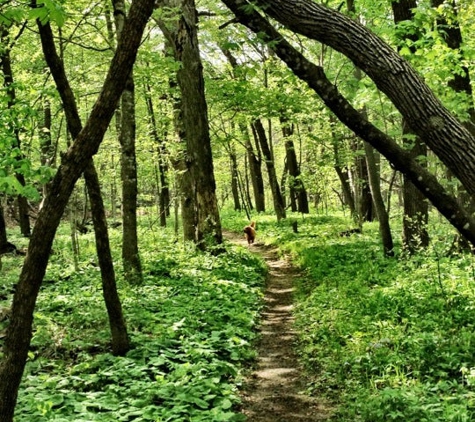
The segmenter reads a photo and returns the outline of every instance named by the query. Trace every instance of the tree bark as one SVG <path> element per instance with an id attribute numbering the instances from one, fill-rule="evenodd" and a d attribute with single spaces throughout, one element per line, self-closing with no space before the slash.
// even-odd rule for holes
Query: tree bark
<path id="1" fill-rule="evenodd" d="M 283 201 L 282 194 L 279 185 L 274 164 L 274 160 L 266 135 L 265 130 L 260 120 L 259 119 L 253 121 L 252 125 L 251 125 L 254 137 L 259 144 L 261 150 L 264 157 L 267 169 L 269 181 L 273 199 L 274 209 L 278 221 L 286 218 L 285 207 Z"/>
<path id="2" fill-rule="evenodd" d="M 1 24 L 0 28 L 2 43 L 2 50 L 0 54 L 0 61 L 4 78 L 4 82 L 3 84 L 8 97 L 7 106 L 11 110 L 15 107 L 16 99 L 16 92 L 14 86 L 13 72 L 11 64 L 9 37 L 9 30 Z M 18 213 L 20 229 L 23 236 L 30 237 L 31 231 L 29 216 L 29 207 L 27 198 L 20 193 L 17 197 Z M 12 133 L 15 140 L 13 147 L 18 149 L 18 155 L 15 157 L 19 160 L 23 159 L 21 151 L 20 129 L 16 123 L 12 121 L 11 126 Z M 16 171 L 15 176 L 21 186 L 25 186 L 26 183 L 24 175 Z"/>
<path id="3" fill-rule="evenodd" d="M 222 244 L 222 231 L 216 196 L 216 185 L 215 181 L 208 121 L 208 115 L 204 87 L 203 69 L 200 57 L 197 30 L 197 14 L 194 0 L 172 0 L 165 2 L 170 6 L 180 8 L 180 16 L 174 24 L 161 26 L 170 42 L 173 48 L 175 59 L 182 63 L 177 73 L 177 79 L 181 94 L 181 115 L 186 147 L 186 164 L 191 186 L 189 200 L 195 216 L 195 235 L 194 240 L 200 249 L 206 249 L 210 246 Z"/>
<path id="4" fill-rule="evenodd" d="M 146 87 L 146 101 L 151 127 L 151 135 L 158 147 L 158 166 L 160 186 L 159 187 L 159 209 L 160 227 L 166 227 L 166 220 L 170 213 L 170 195 L 168 177 L 167 150 L 164 139 L 159 137 L 152 98 L 151 86 L 147 82 Z"/>
<path id="5" fill-rule="evenodd" d="M 289 175 L 289 193 L 296 204 L 296 209 L 291 211 L 297 211 L 304 214 L 309 213 L 309 209 L 307 193 L 303 182 L 301 178 L 300 165 L 299 165 L 295 151 L 295 146 L 291 137 L 294 133 L 294 129 L 293 125 L 286 122 L 282 118 L 282 130 L 285 141 L 285 145 L 286 157 Z"/>
<path id="6" fill-rule="evenodd" d="M 345 204 L 349 207 L 351 216 L 356 223 L 360 224 L 360 220 L 356 208 L 355 199 L 351 187 L 348 170 L 346 167 L 347 166 L 343 167 L 341 162 L 338 144 L 340 141 L 332 129 L 332 140 L 334 156 L 334 168 L 340 181 L 342 189 L 343 196 Z M 331 118 L 332 124 L 333 128 L 333 118 Z"/>
<path id="7" fill-rule="evenodd" d="M 389 221 L 389 216 L 386 210 L 380 188 L 380 176 L 377 168 L 374 151 L 372 146 L 365 141 L 364 146 L 368 170 L 369 182 L 376 212 L 378 219 L 379 228 L 382 240 L 384 252 L 385 256 L 394 256 L 394 247 Z"/>
<path id="8" fill-rule="evenodd" d="M 442 104 L 425 84 L 415 70 L 393 49 L 368 29 L 340 13 L 309 0 L 274 0 L 270 2 L 263 0 L 257 0 L 256 3 L 264 8 L 267 14 L 274 18 L 290 30 L 323 43 L 344 54 L 373 80 L 378 88 L 387 95 L 406 120 L 408 124 L 421 139 L 430 148 L 464 185 L 469 193 L 475 196 L 475 138 Z M 249 3 L 245 0 L 222 0 L 226 5 L 232 9 L 235 14 L 240 13 Z M 280 45 L 274 49 L 278 52 Z"/>
<path id="9" fill-rule="evenodd" d="M 422 191 L 426 196 L 449 222 L 475 245 L 475 219 L 464 209 L 460 205 L 454 197 L 447 193 L 434 176 L 416 162 L 409 153 L 397 145 L 391 138 L 374 126 L 344 98 L 326 76 L 322 68 L 310 62 L 289 43 L 282 36 L 272 25 L 254 10 L 245 12 L 242 8 L 243 0 L 222 0 L 233 12 L 239 21 L 255 32 L 259 33 L 272 45 L 275 52 L 293 71 L 298 77 L 304 81 L 321 97 L 324 102 L 346 126 L 352 130 L 360 137 L 372 145 L 390 161 L 396 169 L 407 175 L 418 189 Z M 455 121 L 457 128 L 456 133 L 471 136 Z M 349 20 L 348 25 L 355 26 L 354 22 Z"/>
<path id="10" fill-rule="evenodd" d="M 429 235 L 427 230 L 428 216 L 428 204 L 422 192 L 421 193 L 405 175 L 403 181 L 403 195 L 404 205 L 403 228 L 403 246 L 405 250 L 411 254 L 422 248 L 428 247 L 429 242 Z M 396 25 L 401 22 L 413 19 L 413 10 L 417 5 L 415 0 L 400 0 L 391 2 L 395 23 Z M 404 138 L 406 148 L 411 152 L 411 156 L 415 159 L 419 157 L 427 157 L 427 148 L 417 135 L 414 142 L 409 142 Z M 403 136 L 414 133 L 403 118 L 402 127 Z M 407 34 L 402 34 L 401 38 L 407 38 L 413 41 L 417 41 L 419 37 L 418 34 L 411 33 Z M 426 167 L 426 160 L 420 161 L 422 166 Z"/>
<path id="11" fill-rule="evenodd" d="M 0 204 L 0 251 L 6 251 L 7 249 L 8 241 L 6 228 L 6 224 L 4 216 L 4 209 L 1 203 Z M 1 197 L 0 200 L 1 202 Z"/>
<path id="12" fill-rule="evenodd" d="M 248 130 L 245 126 L 240 128 L 245 138 L 245 144 L 249 165 L 249 171 L 253 188 L 255 205 L 256 212 L 265 212 L 265 192 L 262 171 L 262 161 L 260 149 L 257 145 L 257 150 L 255 153 L 249 134 Z"/>
<path id="13" fill-rule="evenodd" d="M 102 285 L 111 331 L 113 353 L 118 355 L 125 354 L 130 348 L 125 322 L 123 316 L 120 300 L 117 290 L 113 262 L 108 233 L 106 214 L 102 198 L 101 190 L 98 176 L 92 158 L 87 164 L 84 173 L 87 190 L 91 203 L 91 208 L 95 235 L 96 247 L 101 273 Z M 45 57 L 54 79 L 64 107 L 68 128 L 74 140 L 78 137 L 82 129 L 82 125 L 74 96 L 68 81 L 62 60 L 56 53 L 52 31 L 49 23 L 42 26 L 39 22 L 38 26 Z"/>
<path id="14" fill-rule="evenodd" d="M 121 40 L 110 66 L 103 87 L 86 123 L 73 144 L 63 156 L 62 162 L 50 186 L 49 194 L 34 226 L 27 253 L 13 300 L 10 321 L 6 334 L 3 351 L 4 355 L 0 367 L 0 413 L 3 422 L 12 422 L 18 391 L 25 365 L 32 333 L 33 313 L 37 297 L 45 272 L 49 255 L 55 234 L 66 205 L 75 184 L 91 158 L 97 151 L 109 124 L 135 60 L 145 26 L 154 8 L 154 0 L 135 0 L 131 6 L 129 16 L 125 25 L 127 36 Z"/>
<path id="15" fill-rule="evenodd" d="M 240 193 L 239 184 L 239 175 L 236 154 L 233 147 L 230 146 L 229 156 L 230 160 L 231 172 L 231 188 L 233 197 L 234 205 L 234 209 L 237 211 L 241 211 Z"/>
<path id="16" fill-rule="evenodd" d="M 122 228 L 123 232 L 122 243 L 122 257 L 124 276 L 129 282 L 136 284 L 142 282 L 142 273 L 141 264 L 138 246 L 137 223 L 137 205 L 138 187 L 137 172 L 136 151 L 135 147 L 136 139 L 135 102 L 135 86 L 133 72 L 130 72 L 121 98 L 120 117 L 120 127 L 119 140 L 121 147 L 121 171 L 122 193 L 122 213 L 123 221 Z M 113 0 L 113 4 L 117 38 L 119 39 L 124 35 L 123 28 L 126 17 L 125 2 L 122 0 Z"/>

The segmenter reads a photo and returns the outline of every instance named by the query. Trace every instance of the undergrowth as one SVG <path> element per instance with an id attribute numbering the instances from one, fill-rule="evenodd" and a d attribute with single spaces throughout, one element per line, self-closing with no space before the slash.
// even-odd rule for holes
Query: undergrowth
<path id="1" fill-rule="evenodd" d="M 79 268 L 75 268 L 66 227 L 57 237 L 35 313 L 34 331 L 29 358 L 16 409 L 15 422 L 72 421 L 238 421 L 244 418 L 239 412 L 238 390 L 244 365 L 254 358 L 253 342 L 256 336 L 256 326 L 262 301 L 261 289 L 265 273 L 265 264 L 245 249 L 227 244 L 226 253 L 214 254 L 197 252 L 195 248 L 174 240 L 173 233 L 168 229 L 153 230 L 144 226 L 140 235 L 144 282 L 140 285 L 131 285 L 120 277 L 120 266 L 116 265 L 118 285 L 133 350 L 122 357 L 113 356 L 109 349 L 109 332 L 92 233 L 80 236 Z M 9 305 L 22 259 L 4 256 L 3 278 L 0 285 L 0 307 Z M 120 230 L 110 231 L 116 262 L 120 253 Z"/>
<path id="2" fill-rule="evenodd" d="M 259 234 L 265 241 L 279 245 L 283 253 L 291 253 L 295 264 L 301 267 L 304 275 L 298 283 L 296 297 L 296 327 L 299 334 L 298 348 L 301 359 L 312 380 L 307 393 L 331 398 L 338 405 L 332 420 L 376 422 L 462 422 L 475 420 L 475 293 L 474 284 L 475 262 L 470 254 L 448 255 L 453 235 L 448 227 L 431 227 L 432 246 L 409 258 L 400 252 L 400 246 L 396 247 L 397 258 L 387 258 L 383 256 L 376 223 L 365 224 L 363 234 L 339 236 L 352 225 L 346 218 L 322 217 L 293 218 L 298 224 L 298 233 L 294 233 L 291 226 L 292 218 L 279 224 L 267 220 L 258 224 L 265 229 Z M 394 230 L 395 238 L 400 231 Z"/>

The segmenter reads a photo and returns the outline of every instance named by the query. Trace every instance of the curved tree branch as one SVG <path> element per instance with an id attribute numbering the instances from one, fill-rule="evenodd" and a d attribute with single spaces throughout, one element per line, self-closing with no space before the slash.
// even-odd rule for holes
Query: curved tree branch
<path id="1" fill-rule="evenodd" d="M 362 25 L 340 13 L 309 0 L 257 0 L 253 3 L 258 5 L 270 16 L 292 31 L 323 43 L 347 56 L 353 63 L 367 74 L 381 91 L 385 93 L 402 114 L 411 128 L 431 149 L 462 183 L 470 194 L 475 195 L 475 137 L 445 108 L 406 60 L 382 40 Z M 246 11 L 255 11 L 254 6 L 246 0 L 222 0 L 233 12 L 242 14 Z"/>
<path id="2" fill-rule="evenodd" d="M 393 140 L 383 132 L 371 124 L 362 113 L 358 112 L 328 79 L 325 74 L 323 68 L 314 64 L 308 60 L 299 52 L 264 18 L 256 11 L 243 10 L 242 6 L 243 0 L 222 0 L 234 12 L 240 22 L 253 31 L 264 36 L 269 45 L 297 76 L 308 84 L 322 99 L 329 108 L 343 123 L 360 137 L 374 147 L 390 161 L 396 169 L 404 173 L 449 221 L 456 228 L 475 246 L 475 219 L 465 210 L 461 207 L 455 198 L 447 193 L 434 176 L 412 158 L 409 152 L 403 149 Z"/>

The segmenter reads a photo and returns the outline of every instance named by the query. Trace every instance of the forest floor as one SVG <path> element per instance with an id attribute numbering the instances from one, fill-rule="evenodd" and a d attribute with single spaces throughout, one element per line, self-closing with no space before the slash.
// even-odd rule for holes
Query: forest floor
<path id="1" fill-rule="evenodd" d="M 294 321 L 292 313 L 294 280 L 299 276 L 297 269 L 292 266 L 288 259 L 279 257 L 277 249 L 257 242 L 249 247 L 252 252 L 261 255 L 267 264 L 269 269 L 265 290 L 265 306 L 261 316 L 260 339 L 257 345 L 258 356 L 252 371 L 246 379 L 242 393 L 242 412 L 248 417 L 247 422 L 312 422 L 329 420 L 331 415 L 331 408 L 324 399 L 303 394 L 306 386 L 306 380 L 303 374 L 294 349 L 296 338 L 293 325 Z M 246 246 L 247 242 L 237 234 L 226 233 L 226 238 L 232 242 Z"/>

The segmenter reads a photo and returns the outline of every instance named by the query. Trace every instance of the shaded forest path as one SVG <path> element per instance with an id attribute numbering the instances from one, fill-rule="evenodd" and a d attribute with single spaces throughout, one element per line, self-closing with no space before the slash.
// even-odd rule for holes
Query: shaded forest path
<path id="1" fill-rule="evenodd" d="M 307 396 L 301 393 L 305 388 L 305 381 L 294 350 L 295 334 L 293 326 L 294 321 L 292 313 L 293 291 L 293 283 L 298 274 L 297 270 L 293 267 L 287 259 L 279 257 L 277 249 L 257 242 L 249 247 L 251 251 L 262 256 L 269 268 L 265 289 L 265 306 L 261 316 L 260 339 L 258 345 L 258 355 L 255 367 L 245 383 L 242 395 L 242 412 L 248 417 L 247 422 L 311 422 L 329 420 L 331 411 L 322 399 Z M 231 242 L 245 246 L 247 242 L 239 234 L 231 233 L 225 233 L 225 237 Z"/>

